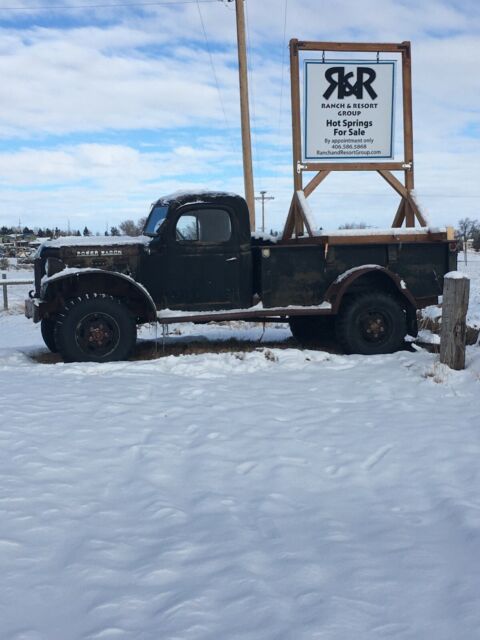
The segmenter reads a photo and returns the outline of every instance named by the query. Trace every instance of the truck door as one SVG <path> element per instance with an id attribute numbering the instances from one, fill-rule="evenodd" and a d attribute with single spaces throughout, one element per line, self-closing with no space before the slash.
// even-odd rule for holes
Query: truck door
<path id="1" fill-rule="evenodd" d="M 227 207 L 200 204 L 193 207 L 182 208 L 172 221 L 166 244 L 166 260 L 168 276 L 164 284 L 167 307 L 174 309 L 195 310 L 208 310 L 236 308 L 241 306 L 240 294 L 243 263 L 236 228 L 236 218 Z"/>

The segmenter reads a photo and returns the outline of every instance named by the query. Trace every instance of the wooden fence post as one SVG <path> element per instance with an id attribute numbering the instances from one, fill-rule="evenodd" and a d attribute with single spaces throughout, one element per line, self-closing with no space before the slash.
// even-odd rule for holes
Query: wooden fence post
<path id="1" fill-rule="evenodd" d="M 470 285 L 469 277 L 460 272 L 455 271 L 447 274 L 444 279 L 440 353 L 440 361 L 453 369 L 460 370 L 465 368 L 466 321 L 466 316 L 468 308 Z"/>

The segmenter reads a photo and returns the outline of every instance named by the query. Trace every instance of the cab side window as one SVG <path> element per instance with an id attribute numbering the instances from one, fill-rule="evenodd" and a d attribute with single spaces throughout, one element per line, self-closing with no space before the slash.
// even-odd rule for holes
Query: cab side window
<path id="1" fill-rule="evenodd" d="M 198 220 L 196 216 L 187 214 L 181 216 L 177 222 L 176 229 L 176 239 L 180 241 L 198 241 L 199 237 Z"/>
<path id="2" fill-rule="evenodd" d="M 199 210 L 187 212 L 179 217 L 176 226 L 176 241 L 182 242 L 224 243 L 230 240 L 232 233 L 232 228 L 230 216 L 228 212 L 222 209 L 199 209 Z"/>

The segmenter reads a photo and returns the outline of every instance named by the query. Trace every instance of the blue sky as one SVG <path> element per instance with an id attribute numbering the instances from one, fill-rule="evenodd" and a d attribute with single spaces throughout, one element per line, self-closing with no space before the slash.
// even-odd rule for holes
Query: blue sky
<path id="1" fill-rule="evenodd" d="M 0 223 L 81 228 L 86 225 L 98 232 L 127 218 L 140 218 L 157 197 L 178 189 L 211 188 L 243 193 L 234 5 L 218 0 L 164 4 L 127 6 L 114 0 L 0 0 Z M 255 188 L 257 194 L 263 189 L 276 199 L 267 203 L 267 227 L 282 228 L 292 192 L 290 100 L 288 57 L 288 39 L 396 42 L 412 40 L 414 100 L 414 141 L 417 196 L 432 225 L 455 224 L 460 217 L 480 217 L 478 203 L 480 196 L 480 73 L 480 10 L 477 2 L 365 0 L 360 4 L 354 0 L 246 0 L 249 49 L 250 89 Z M 377 174 L 330 175 L 310 200 L 320 225 L 333 228 L 348 221 L 362 221 L 381 227 L 390 225 L 399 200 Z M 80 8 L 40 9 L 51 5 Z M 402 140 L 399 121 L 397 143 Z M 84 8 L 94 4 L 112 7 Z"/>

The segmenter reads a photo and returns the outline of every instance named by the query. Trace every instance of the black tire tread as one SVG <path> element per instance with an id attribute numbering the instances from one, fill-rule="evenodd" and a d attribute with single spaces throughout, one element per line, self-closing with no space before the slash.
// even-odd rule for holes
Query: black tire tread
<path id="1" fill-rule="evenodd" d="M 57 353 L 58 349 L 55 336 L 56 324 L 58 320 L 58 316 L 53 315 L 46 317 L 42 318 L 40 325 L 41 333 L 44 342 L 47 348 L 53 353 Z"/>
<path id="2" fill-rule="evenodd" d="M 344 303 L 337 317 L 336 326 L 336 334 L 337 340 L 346 353 L 357 353 L 369 355 L 392 353 L 401 349 L 407 331 L 405 311 L 399 300 L 395 297 L 383 291 L 372 291 L 349 296 Z M 382 344 L 371 344 L 363 343 L 360 337 L 355 335 L 354 319 L 358 313 L 368 305 L 378 306 L 382 304 L 392 317 L 394 325 L 389 340 Z"/>
<path id="3" fill-rule="evenodd" d="M 62 312 L 58 314 L 55 326 L 55 341 L 59 351 L 65 362 L 86 361 L 102 362 L 124 360 L 128 358 L 134 347 L 136 340 L 136 326 L 134 317 L 120 300 L 108 294 L 100 293 L 89 293 L 67 300 Z M 68 325 L 71 313 L 85 303 L 95 302 L 101 301 L 111 312 L 120 314 L 120 322 L 125 325 L 121 343 L 112 354 L 107 357 L 94 358 L 88 357 L 78 349 L 71 339 Z"/>

